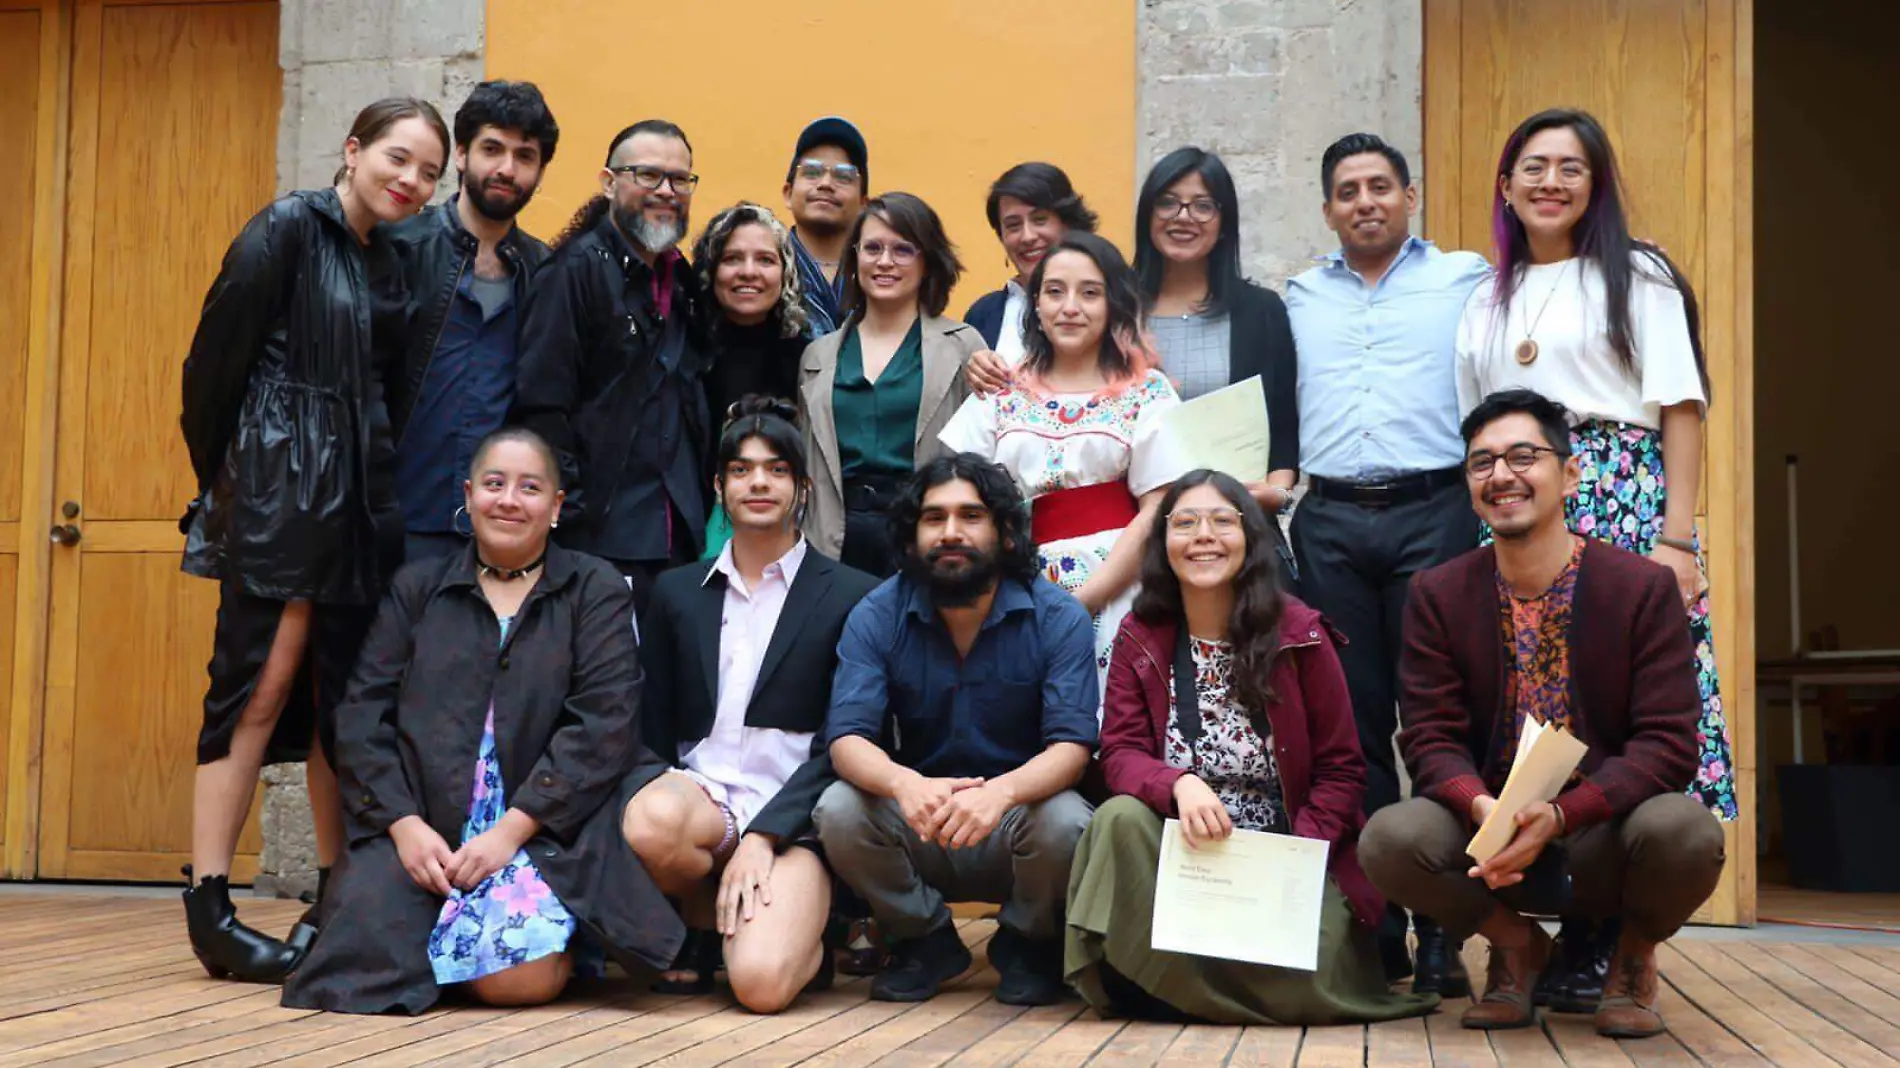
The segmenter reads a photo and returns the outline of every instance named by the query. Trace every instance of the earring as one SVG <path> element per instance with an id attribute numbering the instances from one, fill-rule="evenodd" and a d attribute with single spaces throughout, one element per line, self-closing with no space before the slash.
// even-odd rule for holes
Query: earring
<path id="1" fill-rule="evenodd" d="M 558 528 L 558 519 L 552 519 L 550 522 L 550 530 Z"/>
<path id="2" fill-rule="evenodd" d="M 472 537 L 472 518 L 469 514 L 466 506 L 460 506 L 451 517 L 451 527 L 454 532 L 465 537 Z M 471 522 L 469 531 L 462 531 L 459 520 L 465 517 Z"/>

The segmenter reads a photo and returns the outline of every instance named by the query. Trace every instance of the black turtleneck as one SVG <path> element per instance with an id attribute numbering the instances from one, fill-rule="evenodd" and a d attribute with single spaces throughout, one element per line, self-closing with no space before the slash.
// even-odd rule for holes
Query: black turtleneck
<path id="1" fill-rule="evenodd" d="M 710 341 L 711 367 L 706 380 L 707 398 L 715 428 L 723 426 L 728 406 L 749 394 L 762 394 L 795 402 L 800 360 L 806 341 L 802 336 L 783 337 L 775 315 L 764 323 L 753 326 L 740 326 L 722 320 L 713 329 Z"/>

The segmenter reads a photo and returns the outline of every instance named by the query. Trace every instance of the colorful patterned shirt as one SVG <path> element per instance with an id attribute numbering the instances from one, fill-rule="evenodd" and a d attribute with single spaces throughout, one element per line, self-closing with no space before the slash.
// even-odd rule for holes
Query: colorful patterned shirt
<path id="1" fill-rule="evenodd" d="M 1570 558 L 1548 589 L 1533 598 L 1515 597 L 1501 573 L 1496 576 L 1502 644 L 1510 664 L 1506 682 L 1506 700 L 1516 711 L 1498 740 L 1504 769 L 1511 765 L 1524 721 L 1530 717 L 1548 725 L 1564 726 L 1570 723 L 1568 641 L 1576 583 L 1585 544 L 1577 537 Z"/>

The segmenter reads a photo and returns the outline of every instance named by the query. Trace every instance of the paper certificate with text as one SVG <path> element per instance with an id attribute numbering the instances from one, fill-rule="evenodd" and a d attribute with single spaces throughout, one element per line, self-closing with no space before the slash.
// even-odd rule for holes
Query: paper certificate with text
<path id="1" fill-rule="evenodd" d="M 1177 819 L 1164 823 L 1154 901 L 1152 945 L 1156 949 L 1312 971 L 1316 969 L 1329 843 L 1315 839 L 1236 829 L 1226 841 L 1189 847 Z"/>
<path id="2" fill-rule="evenodd" d="M 1262 480 L 1268 472 L 1270 435 L 1261 377 L 1256 375 L 1183 403 L 1167 414 L 1167 429 L 1191 467 L 1218 470 L 1244 482 Z"/>

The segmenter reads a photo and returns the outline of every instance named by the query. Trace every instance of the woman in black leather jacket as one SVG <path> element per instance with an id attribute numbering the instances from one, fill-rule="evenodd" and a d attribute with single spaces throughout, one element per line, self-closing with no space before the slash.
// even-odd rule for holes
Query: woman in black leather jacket
<path id="1" fill-rule="evenodd" d="M 380 365 L 402 352 L 403 296 L 396 264 L 376 226 L 412 216 L 428 202 L 449 154 L 449 134 L 438 112 L 425 101 L 392 97 L 366 107 L 355 119 L 334 188 L 291 192 L 258 212 L 234 241 L 207 296 L 183 375 L 183 432 L 200 490 L 180 524 L 187 540 L 182 569 L 221 582 L 220 606 L 197 756 L 192 857 L 184 899 L 193 948 L 211 976 L 277 982 L 295 966 L 315 929 L 301 924 L 288 944 L 238 924 L 228 894 L 228 871 L 262 763 L 306 760 L 320 864 L 327 866 L 340 850 L 341 818 L 329 753 L 334 744 L 333 712 L 400 545 L 388 416 L 382 397 Z"/>

